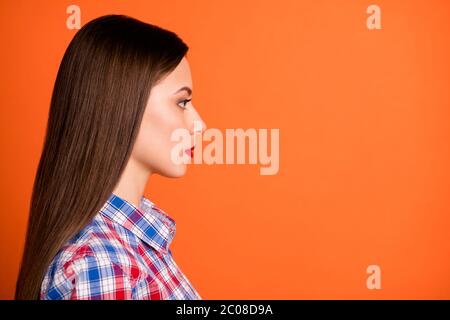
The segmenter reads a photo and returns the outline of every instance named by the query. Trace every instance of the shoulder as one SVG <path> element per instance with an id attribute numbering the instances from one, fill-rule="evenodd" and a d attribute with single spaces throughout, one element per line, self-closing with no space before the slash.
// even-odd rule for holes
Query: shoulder
<path id="1" fill-rule="evenodd" d="M 41 299 L 131 299 L 134 282 L 130 274 L 128 274 L 124 268 L 107 257 L 90 252 L 77 256 L 61 265 L 56 266 L 53 273 L 47 277 L 46 287 L 41 293 Z"/>
<path id="2" fill-rule="evenodd" d="M 106 219 L 98 215 L 93 220 L 90 225 L 86 226 L 82 231 L 63 246 L 53 260 L 52 265 L 57 268 L 61 268 L 68 269 L 74 263 L 79 260 L 96 258 L 100 264 L 108 263 L 120 266 L 134 278 L 138 276 L 135 269 L 138 264 L 137 257 L 138 253 L 132 244 L 133 241 L 128 234 L 122 234 L 123 230 L 118 230 Z"/>
<path id="3" fill-rule="evenodd" d="M 63 247 L 54 258 L 48 269 L 41 286 L 41 299 L 131 299 L 133 295 L 133 289 L 141 276 L 137 261 L 133 255 L 127 250 L 114 233 L 107 228 L 102 230 L 94 227 L 88 227 Z"/>

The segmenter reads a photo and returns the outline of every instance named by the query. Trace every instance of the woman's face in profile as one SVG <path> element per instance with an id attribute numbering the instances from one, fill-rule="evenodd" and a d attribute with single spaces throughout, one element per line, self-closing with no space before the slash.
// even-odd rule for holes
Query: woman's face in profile
<path id="1" fill-rule="evenodd" d="M 202 125 L 202 132 L 207 127 L 195 109 L 191 101 L 185 101 L 191 99 L 192 81 L 189 63 L 185 57 L 184 57 L 176 68 L 152 88 L 143 117 L 141 125 L 135 145 L 131 156 L 139 165 L 143 165 L 153 173 L 158 173 L 167 177 L 179 177 L 184 175 L 186 171 L 186 164 L 178 164 L 171 159 L 171 150 L 178 142 L 171 139 L 172 132 L 180 128 L 187 129 L 190 133 L 192 142 L 190 147 L 194 146 L 194 121 L 201 121 Z"/>

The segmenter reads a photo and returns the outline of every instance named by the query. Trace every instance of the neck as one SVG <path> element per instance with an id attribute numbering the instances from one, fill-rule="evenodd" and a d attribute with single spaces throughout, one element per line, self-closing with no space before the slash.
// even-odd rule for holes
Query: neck
<path id="1" fill-rule="evenodd" d="M 139 162 L 131 158 L 130 158 L 113 192 L 116 195 L 132 204 L 136 207 L 140 207 L 140 202 L 141 198 L 144 194 L 145 188 L 149 178 L 151 174 L 151 171 Z"/>

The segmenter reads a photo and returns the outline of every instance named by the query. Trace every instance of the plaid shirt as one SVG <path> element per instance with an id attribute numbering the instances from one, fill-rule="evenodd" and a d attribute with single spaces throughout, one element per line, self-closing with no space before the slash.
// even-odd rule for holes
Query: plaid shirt
<path id="1" fill-rule="evenodd" d="M 175 234 L 176 226 L 175 221 L 150 201 L 143 196 L 139 208 L 112 193 L 100 211 L 84 229 L 60 249 L 50 265 L 42 283 L 40 298 L 44 300 L 51 299 L 148 299 L 193 300 L 202 299 L 174 261 L 169 246 Z"/>

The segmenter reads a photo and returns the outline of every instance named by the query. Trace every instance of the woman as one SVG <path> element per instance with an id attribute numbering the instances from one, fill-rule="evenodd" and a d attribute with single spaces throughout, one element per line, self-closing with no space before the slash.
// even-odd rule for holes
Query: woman
<path id="1" fill-rule="evenodd" d="M 185 56 L 188 50 L 187 45 L 174 33 L 123 15 L 107 15 L 90 21 L 77 32 L 64 54 L 57 76 L 53 92 L 45 141 L 34 184 L 24 253 L 16 289 L 16 299 L 202 299 L 174 261 L 169 246 L 175 234 L 175 221 L 143 195 L 148 178 L 155 173 L 169 177 L 179 177 L 185 174 L 186 164 L 173 161 L 171 154 L 174 144 L 170 133 L 180 128 L 187 129 L 193 138 L 194 122 L 202 133 L 206 127 L 191 102 L 192 82 L 188 61 Z M 185 151 L 192 156 L 193 144 Z"/>

